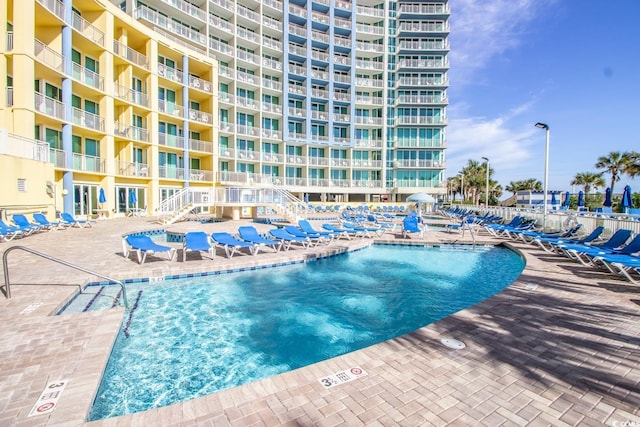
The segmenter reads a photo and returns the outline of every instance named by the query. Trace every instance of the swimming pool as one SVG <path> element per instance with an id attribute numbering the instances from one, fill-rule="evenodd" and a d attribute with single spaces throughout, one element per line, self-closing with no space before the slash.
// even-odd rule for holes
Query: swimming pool
<path id="1" fill-rule="evenodd" d="M 140 411 L 186 400 L 257 380 L 343 354 L 410 332 L 478 302 L 503 289 L 519 275 L 524 266 L 523 259 L 506 248 L 486 248 L 482 250 L 450 249 L 387 245 L 375 245 L 370 248 L 308 263 L 275 268 L 162 282 L 127 285 L 131 310 L 123 324 L 105 372 L 90 415 L 90 421 Z"/>

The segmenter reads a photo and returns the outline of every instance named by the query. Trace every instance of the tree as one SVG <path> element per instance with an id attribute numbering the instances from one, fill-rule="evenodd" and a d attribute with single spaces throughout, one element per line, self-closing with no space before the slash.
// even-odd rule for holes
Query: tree
<path id="1" fill-rule="evenodd" d="M 620 181 L 620 176 L 627 168 L 630 162 L 630 153 L 626 152 L 622 153 L 618 151 L 612 151 L 606 156 L 600 156 L 597 161 L 594 167 L 601 169 L 605 169 L 605 172 L 611 174 L 610 186 L 611 194 L 613 194 L 615 181 L 616 182 Z"/>
<path id="2" fill-rule="evenodd" d="M 604 173 L 586 172 L 582 172 L 576 174 L 570 185 L 579 185 L 583 186 L 585 194 L 589 193 L 592 187 L 597 190 L 597 188 L 605 186 L 605 182 L 601 175 Z"/>
<path id="3" fill-rule="evenodd" d="M 623 172 L 630 176 L 631 178 L 635 178 L 636 176 L 640 175 L 640 153 L 634 151 L 628 152 L 628 162 L 625 166 Z"/>

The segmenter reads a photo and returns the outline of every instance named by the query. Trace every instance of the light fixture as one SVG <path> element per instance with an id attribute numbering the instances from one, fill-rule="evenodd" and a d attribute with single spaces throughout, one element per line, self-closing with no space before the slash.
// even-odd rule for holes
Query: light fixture
<path id="1" fill-rule="evenodd" d="M 486 180 L 485 205 L 485 209 L 488 209 L 489 191 L 489 159 L 486 157 L 482 157 L 483 161 L 484 159 L 486 163 Z"/>
<path id="2" fill-rule="evenodd" d="M 546 138 L 545 147 L 545 152 L 544 175 L 544 180 L 543 187 L 544 185 L 543 196 L 543 232 L 546 228 L 547 205 L 548 201 L 547 199 L 548 191 L 548 174 L 549 152 L 549 144 L 550 136 L 549 127 L 546 123 L 538 122 L 534 125 L 538 128 L 544 129 Z"/>

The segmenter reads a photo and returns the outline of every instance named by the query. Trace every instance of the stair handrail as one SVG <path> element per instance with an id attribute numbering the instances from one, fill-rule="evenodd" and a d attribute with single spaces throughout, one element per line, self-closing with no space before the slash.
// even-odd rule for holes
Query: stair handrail
<path id="1" fill-rule="evenodd" d="M 22 250 L 77 270 L 85 272 L 117 284 L 121 286 L 125 308 L 128 308 L 128 302 L 126 294 L 126 289 L 124 285 L 121 281 L 114 279 L 97 272 L 85 268 L 68 262 L 36 250 L 22 246 L 12 246 L 5 251 L 3 255 L 3 267 L 7 299 L 11 299 L 10 283 L 8 261 L 7 262 L 8 254 L 14 250 Z"/>

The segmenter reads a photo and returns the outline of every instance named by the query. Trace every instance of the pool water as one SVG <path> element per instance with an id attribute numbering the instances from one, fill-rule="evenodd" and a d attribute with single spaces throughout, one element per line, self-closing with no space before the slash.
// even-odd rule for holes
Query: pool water
<path id="1" fill-rule="evenodd" d="M 245 272 L 126 286 L 130 305 L 136 308 L 127 313 L 105 372 L 90 415 L 91 421 L 150 409 L 205 395 L 291 370 L 375 344 L 415 330 L 485 299 L 506 287 L 521 273 L 524 263 L 520 256 L 505 248 L 486 248 L 482 250 L 450 249 L 384 245 L 375 245 L 370 248 L 308 263 Z"/>

